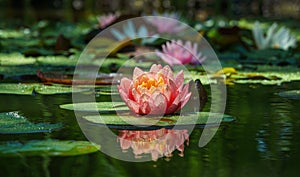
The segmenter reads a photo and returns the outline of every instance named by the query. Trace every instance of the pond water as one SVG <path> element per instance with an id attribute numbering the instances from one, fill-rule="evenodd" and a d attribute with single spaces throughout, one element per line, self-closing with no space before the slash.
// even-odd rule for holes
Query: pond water
<path id="1" fill-rule="evenodd" d="M 175 133 L 184 142 L 184 152 L 179 152 L 183 147 L 175 149 L 171 157 L 159 158 L 155 161 L 136 163 L 117 160 L 99 151 L 91 154 L 68 157 L 26 157 L 22 156 L 16 157 L 0 157 L 0 163 L 1 169 L 0 176 L 39 176 L 73 176 L 98 176 L 170 176 L 174 177 L 189 176 L 224 177 L 259 176 L 263 177 L 268 176 L 297 176 L 299 171 L 300 153 L 300 128 L 299 112 L 300 100 L 292 100 L 280 97 L 276 93 L 282 91 L 300 88 L 300 82 L 286 83 L 279 86 L 249 85 L 235 85 L 227 87 L 228 93 L 226 113 L 236 118 L 235 122 L 221 125 L 213 139 L 203 148 L 198 147 L 198 143 L 202 130 L 196 128 L 189 137 L 183 137 L 184 131 Z M 40 95 L 30 96 L 0 95 L 0 112 L 18 111 L 32 121 L 39 121 L 56 123 L 63 122 L 64 126 L 61 130 L 48 133 L 17 135 L 0 135 L 0 141 L 41 139 L 50 138 L 64 140 L 86 140 L 77 122 L 73 111 L 60 109 L 58 105 L 72 103 L 72 95 L 58 95 L 44 96 Z M 133 156 L 131 148 L 123 152 Z M 108 98 L 98 97 L 97 101 L 102 101 Z M 209 111 L 207 105 L 204 110 Z"/>

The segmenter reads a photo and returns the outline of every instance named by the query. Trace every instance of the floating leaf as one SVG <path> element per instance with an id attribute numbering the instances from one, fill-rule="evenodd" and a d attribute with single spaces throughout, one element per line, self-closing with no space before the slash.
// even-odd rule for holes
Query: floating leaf
<path id="1" fill-rule="evenodd" d="M 35 58 L 27 58 L 22 55 L 19 53 L 12 53 L 10 54 L 0 54 L 0 65 L 5 65 L 9 66 L 14 65 L 22 65 L 35 64 L 36 60 Z"/>
<path id="2" fill-rule="evenodd" d="M 111 102 L 85 102 L 87 103 L 82 103 L 66 104 L 60 105 L 60 108 L 70 110 L 82 111 L 93 112 L 109 112 L 118 110 L 119 111 L 127 111 L 130 109 L 124 104 L 126 103 L 119 102 L 115 103 Z"/>
<path id="3" fill-rule="evenodd" d="M 20 115 L 16 112 L 9 112 L 7 113 L 0 113 L 0 134 L 12 134 L 31 133 L 50 132 L 54 130 L 62 127 L 62 123 L 53 124 L 45 123 L 38 123 L 36 124 L 29 121 L 24 117 Z"/>
<path id="4" fill-rule="evenodd" d="M 34 89 L 36 93 L 44 95 L 61 94 L 70 93 L 74 93 L 86 91 L 87 89 L 74 88 L 60 85 L 39 85 L 34 88 Z"/>
<path id="5" fill-rule="evenodd" d="M 300 99 L 300 90 L 289 90 L 291 91 L 287 91 L 279 92 L 278 94 L 279 96 L 291 99 Z"/>
<path id="6" fill-rule="evenodd" d="M 96 91 L 96 93 L 102 95 L 106 95 L 110 96 L 113 95 L 117 95 L 119 94 L 118 90 L 116 86 L 113 86 L 109 87 L 102 87 L 98 89 L 100 91 Z"/>
<path id="7" fill-rule="evenodd" d="M 197 112 L 199 113 L 194 113 L 182 115 L 169 115 L 162 118 L 156 117 L 154 116 L 150 117 L 138 116 L 124 113 L 119 115 L 103 114 L 99 115 L 87 116 L 82 117 L 86 120 L 96 124 L 106 125 L 112 128 L 127 129 L 134 129 L 138 126 L 151 126 L 149 127 L 145 127 L 146 129 L 166 127 L 172 127 L 176 125 L 181 126 L 186 126 L 195 124 L 197 126 L 201 127 L 207 124 L 211 125 L 216 124 L 220 122 L 231 122 L 235 120 L 232 116 L 215 113 L 205 112 Z"/>
<path id="8" fill-rule="evenodd" d="M 59 65 L 64 66 L 75 66 L 78 60 L 78 58 L 74 57 L 57 56 L 40 56 L 42 57 L 37 57 L 37 61 L 36 59 L 37 64 L 42 65 L 50 65 L 55 66 Z"/>
<path id="9" fill-rule="evenodd" d="M 26 84 L 16 83 L 1 83 L 0 86 L 0 94 L 9 94 L 28 95 L 32 95 L 35 91 L 35 93 L 47 95 L 54 94 L 61 94 L 79 92 L 85 91 L 88 89 L 84 89 L 76 88 L 72 89 L 72 87 L 63 85 L 45 85 L 37 83 Z"/>
<path id="10" fill-rule="evenodd" d="M 54 140 L 50 139 L 48 140 L 32 140 L 25 143 L 23 143 L 16 141 L 1 143 L 0 144 L 0 156 L 18 156 L 22 155 L 27 156 L 46 156 L 44 155 L 51 156 L 70 156 L 81 155 L 95 152 L 100 148 L 95 145 L 87 141 L 79 141 L 63 140 L 65 141 L 58 140 Z"/>
<path id="11" fill-rule="evenodd" d="M 34 89 L 34 86 L 31 84 L 15 84 L 13 83 L 9 84 L 5 84 L 1 83 L 0 86 L 0 93 L 3 94 L 10 94 L 27 95 L 31 95 Z"/>

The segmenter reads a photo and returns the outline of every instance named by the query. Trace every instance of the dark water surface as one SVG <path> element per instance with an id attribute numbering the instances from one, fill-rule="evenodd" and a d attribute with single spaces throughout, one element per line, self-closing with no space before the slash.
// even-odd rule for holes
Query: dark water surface
<path id="1" fill-rule="evenodd" d="M 300 100 L 289 100 L 275 95 L 280 91 L 296 89 L 300 89 L 300 83 L 288 83 L 278 86 L 246 85 L 238 85 L 228 86 L 228 95 L 226 113 L 237 118 L 236 122 L 220 126 L 212 141 L 202 149 L 197 146 L 202 130 L 198 129 L 194 130 L 189 138 L 189 142 L 185 144 L 183 156 L 178 150 L 174 150 L 172 157 L 160 158 L 156 161 L 137 163 L 121 161 L 108 156 L 100 152 L 72 157 L 0 157 L 0 177 L 34 176 L 38 177 L 45 176 L 65 177 L 88 176 L 92 177 L 109 176 L 134 176 L 138 177 L 149 176 L 180 177 L 184 176 L 199 177 L 241 177 L 246 176 L 254 177 L 258 176 L 285 177 L 299 176 L 300 150 Z M 40 96 L 42 95 L 31 96 L 0 95 L 0 112 L 18 111 L 32 121 L 43 122 L 64 122 L 64 128 L 51 134 L 19 135 L 0 135 L 0 141 L 41 139 L 50 138 L 65 140 L 86 140 L 78 125 L 73 111 L 59 109 L 60 104 L 72 103 L 71 95 Z M 129 149 L 126 153 L 133 153 Z"/>

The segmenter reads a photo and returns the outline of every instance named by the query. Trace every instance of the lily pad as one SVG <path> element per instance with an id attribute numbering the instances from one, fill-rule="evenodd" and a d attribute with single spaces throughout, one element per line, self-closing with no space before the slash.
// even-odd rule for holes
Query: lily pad
<path id="1" fill-rule="evenodd" d="M 144 129 L 152 129 L 165 127 L 166 128 L 176 126 L 174 125 L 181 126 L 186 126 L 195 124 L 198 127 L 202 127 L 207 124 L 212 125 L 216 124 L 220 122 L 231 122 L 236 119 L 228 115 L 218 114 L 220 113 L 200 112 L 181 115 L 169 115 L 162 118 L 153 116 L 148 117 L 133 115 L 128 112 L 121 115 L 102 114 L 100 115 L 84 116 L 83 119 L 96 124 L 109 126 L 110 128 L 127 129 L 135 129 L 139 126 L 148 126 Z M 219 120 L 220 116 L 223 119 Z"/>
<path id="2" fill-rule="evenodd" d="M 22 55 L 19 53 L 13 53 L 11 54 L 0 54 L 0 65 L 5 65 L 9 66 L 14 65 L 22 65 L 35 64 L 36 60 L 35 58 L 27 58 Z"/>
<path id="3" fill-rule="evenodd" d="M 300 90 L 289 90 L 291 91 L 287 91 L 279 92 L 278 95 L 285 98 L 294 99 L 300 99 Z"/>
<path id="4" fill-rule="evenodd" d="M 82 103 L 66 104 L 60 105 L 60 108 L 70 110 L 82 111 L 91 112 L 110 112 L 118 110 L 119 111 L 129 111 L 129 109 L 124 103 L 120 102 L 116 103 L 108 102 L 85 102 L 87 103 Z"/>
<path id="5" fill-rule="evenodd" d="M 73 156 L 86 154 L 95 152 L 100 148 L 95 145 L 87 141 L 79 141 L 63 140 L 65 141 L 59 140 L 55 140 L 49 139 L 47 140 L 32 140 L 25 143 L 23 143 L 18 141 L 6 142 L 0 143 L 0 156 L 21 156 L 19 155 L 28 156 L 46 156 L 44 155 L 51 156 Z"/>
<path id="6" fill-rule="evenodd" d="M 35 87 L 31 84 L 16 84 L 12 83 L 6 84 L 1 83 L 0 86 L 0 93 L 3 94 L 10 94 L 27 95 L 32 95 L 34 88 Z"/>
<path id="7" fill-rule="evenodd" d="M 13 134 L 32 133 L 51 132 L 54 130 L 62 127 L 62 123 L 53 124 L 45 123 L 38 123 L 36 124 L 31 122 L 27 120 L 27 118 L 20 115 L 16 112 L 9 112 L 5 113 L 0 113 L 0 134 Z"/>
<path id="8" fill-rule="evenodd" d="M 36 59 L 37 64 L 42 65 L 50 65 L 55 66 L 59 65 L 68 66 L 75 66 L 78 60 L 78 58 L 74 57 L 57 56 L 41 56 Z"/>
<path id="9" fill-rule="evenodd" d="M 35 92 L 39 94 L 46 95 L 58 94 L 73 93 L 82 92 L 88 90 L 86 89 L 74 88 L 66 86 L 58 85 L 37 85 L 34 89 Z"/>
<path id="10" fill-rule="evenodd" d="M 110 96 L 113 95 L 117 95 L 119 94 L 118 90 L 116 86 L 112 86 L 110 87 L 102 87 L 98 89 L 97 89 L 96 93 L 102 95 L 106 95 Z"/>
<path id="11" fill-rule="evenodd" d="M 8 94 L 27 95 L 31 95 L 34 93 L 46 95 L 55 94 L 59 94 L 72 93 L 85 91 L 88 89 L 84 89 L 76 88 L 72 89 L 72 87 L 63 85 L 57 85 L 59 84 L 53 85 L 46 85 L 38 83 L 25 84 L 17 83 L 1 83 L 0 86 L 0 94 Z"/>

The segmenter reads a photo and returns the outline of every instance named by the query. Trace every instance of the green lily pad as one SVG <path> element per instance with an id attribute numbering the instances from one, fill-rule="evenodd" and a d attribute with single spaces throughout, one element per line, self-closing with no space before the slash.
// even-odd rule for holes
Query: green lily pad
<path id="1" fill-rule="evenodd" d="M 245 84 L 254 84 L 273 85 L 280 85 L 281 83 L 295 81 L 300 80 L 300 72 L 254 72 L 239 72 L 240 74 L 247 75 L 260 75 L 266 78 L 264 79 L 250 79 L 252 78 L 246 79 L 237 79 L 233 81 L 234 83 Z"/>
<path id="2" fill-rule="evenodd" d="M 37 64 L 42 65 L 50 65 L 55 66 L 59 65 L 68 66 L 75 66 L 78 60 L 78 58 L 74 57 L 57 56 L 41 56 L 43 57 L 38 57 L 36 61 L 37 61 Z"/>
<path id="3" fill-rule="evenodd" d="M 119 102 L 115 103 L 109 102 L 85 102 L 87 103 L 82 103 L 66 104 L 60 105 L 60 108 L 70 110 L 82 111 L 93 112 L 110 112 L 118 110 L 119 111 L 129 111 L 129 108 L 124 104 L 126 103 Z"/>
<path id="4" fill-rule="evenodd" d="M 97 89 L 96 93 L 102 95 L 106 95 L 110 96 L 113 95 L 118 95 L 119 93 L 119 92 L 116 86 L 110 86 L 108 87 L 101 87 L 98 89 Z"/>
<path id="5" fill-rule="evenodd" d="M 181 126 L 195 125 L 198 127 L 202 127 L 207 124 L 212 125 L 216 124 L 220 122 L 231 122 L 236 119 L 228 115 L 218 114 L 220 113 L 200 112 L 181 115 L 169 115 L 162 118 L 154 116 L 149 117 L 133 115 L 128 112 L 120 115 L 102 114 L 100 115 L 84 116 L 83 119 L 96 124 L 109 126 L 110 128 L 129 129 L 134 129 L 138 126 L 147 126 L 146 129 L 166 127 L 165 128 L 176 126 L 174 125 Z M 220 121 L 220 117 L 222 118 Z"/>
<path id="6" fill-rule="evenodd" d="M 279 92 L 278 95 L 285 98 L 294 99 L 300 99 L 300 90 L 289 90 L 291 91 L 287 91 Z"/>
<path id="7" fill-rule="evenodd" d="M 56 84 L 57 85 L 46 85 L 38 83 L 25 84 L 17 83 L 1 83 L 0 86 L 0 94 L 8 94 L 27 95 L 31 95 L 34 93 L 45 95 L 58 94 L 60 94 L 80 92 L 86 91 L 87 89 L 74 88 L 73 90 L 71 86 L 60 85 Z"/>
<path id="8" fill-rule="evenodd" d="M 95 152 L 100 148 L 95 145 L 87 141 L 79 141 L 63 140 L 65 141 L 59 140 L 55 140 L 49 139 L 47 140 L 32 140 L 25 143 L 23 143 L 18 141 L 6 142 L 0 143 L 0 156 L 21 156 L 19 155 L 28 156 L 46 156 L 44 155 L 51 156 L 73 156 L 86 154 Z"/>
<path id="9" fill-rule="evenodd" d="M 16 84 L 12 83 L 6 84 L 1 83 L 0 86 L 0 93 L 3 94 L 10 94 L 27 95 L 32 95 L 34 88 L 35 87 L 31 84 Z"/>
<path id="10" fill-rule="evenodd" d="M 19 53 L 13 53 L 11 54 L 0 54 L 0 65 L 9 65 L 7 66 L 16 65 L 22 65 L 35 64 L 36 60 L 35 58 L 27 58 L 22 55 Z"/>
<path id="11" fill-rule="evenodd" d="M 62 123 L 53 124 L 45 123 L 33 123 L 27 120 L 27 118 L 20 115 L 16 112 L 9 112 L 5 113 L 0 113 L 0 134 L 13 134 L 32 133 L 51 132 L 54 130 L 62 127 Z"/>
<path id="12" fill-rule="evenodd" d="M 34 89 L 35 92 L 39 94 L 46 95 L 58 94 L 73 93 L 82 92 L 87 90 L 88 89 L 75 88 L 69 87 L 71 86 L 57 85 L 37 85 Z"/>

